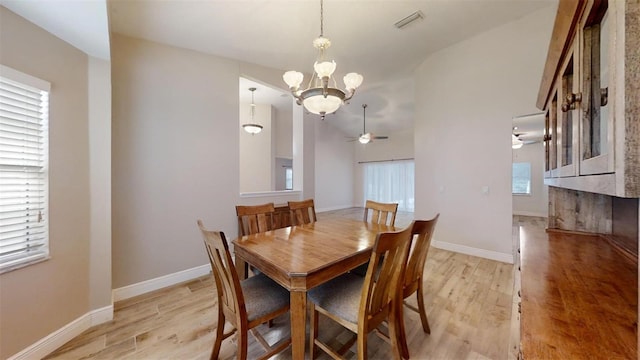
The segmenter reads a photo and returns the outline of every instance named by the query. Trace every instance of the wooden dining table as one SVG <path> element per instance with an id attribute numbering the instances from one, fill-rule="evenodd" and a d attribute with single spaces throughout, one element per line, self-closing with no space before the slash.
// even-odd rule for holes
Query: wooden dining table
<path id="1" fill-rule="evenodd" d="M 287 227 L 262 233 L 239 237 L 233 241 L 237 272 L 241 279 L 246 278 L 246 263 L 250 264 L 290 291 L 290 308 L 292 351 L 292 359 L 305 359 L 305 335 L 307 291 L 352 269 L 368 261 L 378 232 L 397 230 L 392 226 L 375 224 L 344 218 L 332 218 L 305 225 Z"/>

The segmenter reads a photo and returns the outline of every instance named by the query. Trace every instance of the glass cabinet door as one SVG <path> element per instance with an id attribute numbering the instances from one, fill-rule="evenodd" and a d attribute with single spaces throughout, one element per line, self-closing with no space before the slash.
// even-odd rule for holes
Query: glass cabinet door
<path id="1" fill-rule="evenodd" d="M 557 133 L 558 96 L 557 89 L 553 91 L 553 95 L 545 113 L 545 129 L 544 133 L 545 163 L 545 178 L 553 177 L 557 176 L 556 172 L 557 166 L 557 141 L 556 143 Z"/>
<path id="2" fill-rule="evenodd" d="M 556 138 L 557 152 L 557 177 L 577 176 L 576 170 L 578 141 L 578 117 L 582 96 L 579 89 L 578 73 L 579 74 L 575 43 L 571 43 L 570 50 L 561 70 L 560 74 L 563 75 L 559 79 L 558 89 L 562 103 L 558 116 L 556 128 L 557 134 Z"/>
<path id="3" fill-rule="evenodd" d="M 613 172 L 613 114 L 610 103 L 611 93 L 610 84 L 612 84 L 610 66 L 610 48 L 612 43 L 611 38 L 613 34 L 608 8 L 608 0 L 590 1 L 581 22 L 582 28 L 582 68 L 583 90 L 580 174 L 585 175 Z"/>

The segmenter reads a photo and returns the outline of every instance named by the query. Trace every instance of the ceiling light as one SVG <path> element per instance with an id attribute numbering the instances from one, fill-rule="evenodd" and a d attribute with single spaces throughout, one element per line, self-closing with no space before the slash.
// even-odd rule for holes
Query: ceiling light
<path id="1" fill-rule="evenodd" d="M 254 117 L 255 115 L 255 110 L 254 93 L 256 89 L 255 87 L 252 87 L 248 90 L 252 92 L 251 93 L 252 98 L 250 106 L 250 111 L 251 123 L 243 124 L 242 126 L 244 130 L 252 135 L 258 134 L 262 131 L 263 127 L 262 125 L 255 123 Z"/>
<path id="2" fill-rule="evenodd" d="M 524 143 L 523 142 L 523 141 L 519 139 L 516 135 L 512 134 L 512 149 L 518 149 L 522 147 Z"/>
<path id="3" fill-rule="evenodd" d="M 325 50 L 329 48 L 331 44 L 330 39 L 323 37 L 323 0 L 320 0 L 320 36 L 313 41 L 313 45 L 319 52 L 318 58 L 314 65 L 314 71 L 312 76 L 306 89 L 299 89 L 304 79 L 304 75 L 296 71 L 288 71 L 283 75 L 283 79 L 288 86 L 298 105 L 303 105 L 306 109 L 312 113 L 320 115 L 323 120 L 325 115 L 333 113 L 346 101 L 352 98 L 356 89 L 360 86 L 363 80 L 363 76 L 356 73 L 349 73 L 344 76 L 343 80 L 345 84 L 346 92 L 338 88 L 335 80 L 333 74 L 336 68 L 335 60 L 325 60 Z M 333 87 L 329 87 L 331 81 Z"/>
<path id="4" fill-rule="evenodd" d="M 366 144 L 370 142 L 371 140 L 371 134 L 369 133 L 368 133 L 361 135 L 358 139 L 358 141 L 362 144 Z"/>
<path id="5" fill-rule="evenodd" d="M 424 18 L 424 14 L 420 11 L 415 11 L 415 12 L 396 22 L 394 25 L 396 28 L 400 29 L 419 19 L 423 19 Z"/>

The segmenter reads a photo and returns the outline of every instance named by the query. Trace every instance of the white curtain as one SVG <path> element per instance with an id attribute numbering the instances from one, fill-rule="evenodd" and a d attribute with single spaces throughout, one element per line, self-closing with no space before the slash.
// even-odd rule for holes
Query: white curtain
<path id="1" fill-rule="evenodd" d="M 406 161 L 373 162 L 364 164 L 364 199 L 387 203 L 398 203 L 398 210 L 414 212 L 414 163 L 411 159 Z"/>

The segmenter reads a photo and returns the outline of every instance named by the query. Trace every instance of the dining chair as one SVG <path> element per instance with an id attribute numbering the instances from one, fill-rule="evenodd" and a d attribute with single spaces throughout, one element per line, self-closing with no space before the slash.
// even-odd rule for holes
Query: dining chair
<path id="1" fill-rule="evenodd" d="M 406 270 L 401 278 L 402 280 L 402 299 L 406 299 L 416 292 L 418 309 L 415 307 L 403 301 L 405 306 L 419 314 L 424 332 L 430 335 L 430 329 L 425 309 L 423 293 L 423 280 L 425 263 L 439 214 L 437 214 L 431 220 L 415 220 L 413 224 Z M 403 318 L 399 325 L 399 333 L 401 341 L 403 356 L 408 359 L 409 354 L 406 342 L 406 333 Z"/>
<path id="2" fill-rule="evenodd" d="M 273 216 L 275 211 L 274 203 L 268 203 L 266 204 L 250 206 L 236 205 L 236 212 L 238 220 L 239 236 L 251 235 L 257 233 L 269 231 L 274 228 Z"/>
<path id="3" fill-rule="evenodd" d="M 367 335 L 378 328 L 384 321 L 388 321 L 389 333 L 387 338 L 379 330 L 376 333 L 391 342 L 394 359 L 402 358 L 396 316 L 400 313 L 395 308 L 401 300 L 400 277 L 406 265 L 408 246 L 413 224 L 404 230 L 397 232 L 384 232 L 377 235 L 372 251 L 367 272 L 364 278 L 350 273 L 346 273 L 309 291 L 308 296 L 311 314 L 310 319 L 310 351 L 311 359 L 315 359 L 315 349 L 318 347 L 337 360 L 357 341 L 357 359 L 367 359 Z M 356 337 L 336 351 L 318 338 L 318 326 L 319 314 L 326 316 L 354 333 Z"/>
<path id="4" fill-rule="evenodd" d="M 218 317 L 215 342 L 210 358 L 217 359 L 221 348 L 222 341 L 237 332 L 237 359 L 247 359 L 248 333 L 250 331 L 266 351 L 259 359 L 266 359 L 284 350 L 291 342 L 291 337 L 283 339 L 271 346 L 266 342 L 264 338 L 255 328 L 259 325 L 275 318 L 289 311 L 289 292 L 284 288 L 263 274 L 253 276 L 245 280 L 240 281 L 232 260 L 224 233 L 205 229 L 201 220 L 196 221 L 202 233 L 204 242 L 212 269 L 217 291 Z M 226 321 L 230 322 L 234 327 L 228 333 L 224 333 Z"/>
<path id="5" fill-rule="evenodd" d="M 364 216 L 364 222 L 370 222 L 374 224 L 379 224 L 383 225 L 394 226 L 397 211 L 398 203 L 383 203 L 367 200 L 365 205 Z M 351 272 L 360 276 L 365 276 L 368 266 L 369 265 L 366 263 L 356 268 L 351 270 Z M 369 217 L 370 212 L 371 216 Z"/>
<path id="6" fill-rule="evenodd" d="M 374 224 L 379 224 L 391 226 L 394 226 L 397 211 L 398 203 L 384 203 L 376 202 L 371 200 L 367 200 L 365 205 L 364 218 L 364 222 L 370 222 Z M 371 215 L 369 218 L 369 213 Z"/>
<path id="7" fill-rule="evenodd" d="M 308 199 L 301 201 L 288 201 L 288 206 L 290 210 L 290 216 L 292 225 L 299 225 L 312 223 L 317 221 L 314 203 L 314 199 Z"/>

